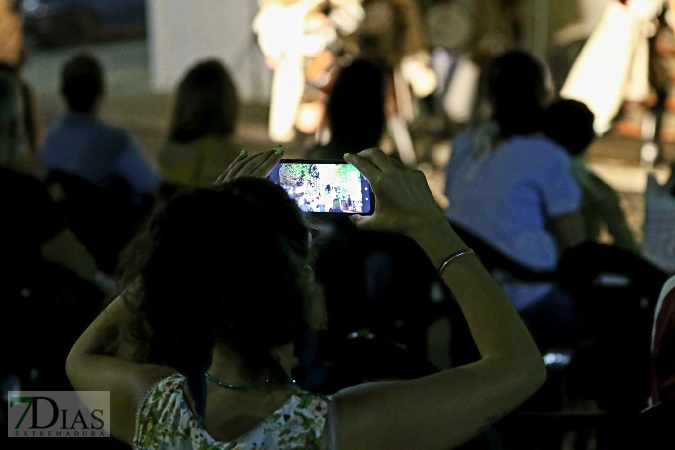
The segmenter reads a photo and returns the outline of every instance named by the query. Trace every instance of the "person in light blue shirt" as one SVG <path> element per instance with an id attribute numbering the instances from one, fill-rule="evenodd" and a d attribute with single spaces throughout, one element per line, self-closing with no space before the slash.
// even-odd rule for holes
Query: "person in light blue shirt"
<path id="1" fill-rule="evenodd" d="M 461 226 L 512 260 L 534 271 L 549 272 L 555 270 L 561 252 L 586 240 L 580 208 L 581 190 L 572 175 L 570 158 L 564 149 L 541 133 L 541 124 L 546 96 L 544 68 L 534 57 L 522 51 L 511 51 L 498 56 L 488 69 L 486 81 L 493 120 L 460 133 L 453 141 L 451 156 L 446 169 L 445 193 L 449 204 L 444 213 L 451 223 Z M 523 281 L 505 271 L 494 274 L 542 348 L 575 345 L 581 325 L 573 298 L 562 287 L 548 282 Z"/>
<path id="2" fill-rule="evenodd" d="M 78 54 L 65 63 L 61 75 L 61 92 L 67 105 L 67 113 L 53 124 L 47 131 L 41 154 L 41 159 L 48 172 L 58 171 L 77 176 L 102 188 L 118 188 L 122 186 L 127 189 L 136 203 L 146 196 L 153 197 L 161 181 L 158 171 L 145 155 L 135 139 L 126 131 L 103 123 L 97 115 L 105 92 L 104 74 L 102 66 L 96 58 L 87 54 Z"/>

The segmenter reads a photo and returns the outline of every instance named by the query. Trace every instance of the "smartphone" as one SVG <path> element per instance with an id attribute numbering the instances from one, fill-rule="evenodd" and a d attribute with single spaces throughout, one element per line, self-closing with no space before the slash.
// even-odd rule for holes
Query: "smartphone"
<path id="1" fill-rule="evenodd" d="M 375 201 L 370 184 L 354 166 L 341 160 L 305 160 L 288 159 L 280 161 L 269 176 L 272 181 L 282 186 L 291 198 L 295 200 L 301 210 L 312 213 L 355 214 L 370 215 L 374 212 Z"/>

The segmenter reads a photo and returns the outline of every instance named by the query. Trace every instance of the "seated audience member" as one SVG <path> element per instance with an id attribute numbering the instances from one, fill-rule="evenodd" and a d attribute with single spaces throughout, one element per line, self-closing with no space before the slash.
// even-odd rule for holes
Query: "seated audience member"
<path id="1" fill-rule="evenodd" d="M 61 172 L 78 177 L 97 186 L 115 191 L 128 196 L 134 204 L 139 205 L 150 202 L 156 193 L 160 182 L 160 177 L 135 140 L 128 132 L 106 124 L 100 120 L 99 113 L 105 92 L 104 70 L 96 58 L 87 54 L 78 54 L 66 62 L 61 73 L 61 92 L 67 105 L 67 113 L 48 128 L 41 152 L 41 159 L 48 172 Z"/>
<path id="2" fill-rule="evenodd" d="M 91 314 L 99 308 L 95 301 L 97 296 L 101 302 L 104 296 L 116 293 L 116 283 L 109 277 L 98 271 L 94 260 L 66 225 L 56 205 L 49 195 L 46 187 L 41 181 L 13 167 L 13 162 L 24 138 L 22 126 L 22 98 L 20 81 L 6 73 L 0 73 L 0 207 L 3 212 L 0 250 L 0 296 L 3 300 L 3 313 L 7 318 L 20 317 L 29 318 L 33 327 L 40 332 L 28 333 L 18 340 L 11 327 L 6 327 L 1 339 L 5 363 L 0 371 L 0 382 L 10 375 L 19 378 L 22 387 L 67 388 L 58 382 L 65 379 L 62 362 L 55 362 L 54 358 L 62 358 L 73 341 L 66 340 L 71 332 L 77 333 L 77 320 L 91 320 Z M 86 303 L 94 308 L 79 304 L 82 308 L 69 306 L 81 300 L 84 294 L 88 297 Z"/>
<path id="3" fill-rule="evenodd" d="M 282 188 L 264 179 L 283 156 L 272 151 L 237 157 L 214 186 L 182 192 L 156 212 L 130 249 L 123 279 L 126 290 L 103 311 L 72 347 L 65 366 L 75 389 L 111 391 L 111 435 L 138 448 L 181 447 L 185 448 L 252 446 L 263 449 L 320 448 L 378 449 L 405 448 L 444 449 L 460 445 L 521 404 L 538 389 L 546 377 L 542 357 L 523 322 L 496 283 L 443 217 L 422 174 L 403 166 L 375 148 L 344 157 L 369 179 L 380 203 L 372 216 L 354 218 L 360 229 L 401 233 L 417 241 L 461 304 L 482 357 L 474 363 L 415 380 L 362 384 L 324 397 L 296 387 L 289 375 L 294 362 L 294 342 L 312 326 L 312 313 L 321 308 L 314 295 L 309 229 L 303 214 Z"/>
<path id="4" fill-rule="evenodd" d="M 441 284 L 433 266 L 429 264 L 425 254 L 411 239 L 397 234 L 359 231 L 346 215 L 316 215 L 312 218 L 319 228 L 315 266 L 316 277 L 323 284 L 329 315 L 329 330 L 322 335 L 319 357 L 333 358 L 323 349 L 332 348 L 330 342 L 333 337 L 340 341 L 350 333 L 366 330 L 379 338 L 392 340 L 405 347 L 419 359 L 430 359 L 440 367 L 447 366 L 449 340 L 444 338 L 437 355 L 429 355 L 427 332 L 432 329 L 431 324 L 448 315 L 443 313 L 451 295 L 444 289 L 434 290 L 436 283 Z M 369 148 L 378 147 L 385 131 L 385 73 L 381 66 L 369 60 L 356 58 L 340 70 L 329 94 L 327 105 L 327 123 L 330 136 L 328 143 L 309 150 L 305 155 L 306 159 L 341 160 L 344 153 L 354 153 Z M 342 213 L 338 198 L 328 212 Z M 330 375 L 325 372 L 317 375 L 317 380 Z"/>
<path id="5" fill-rule="evenodd" d="M 541 121 L 547 96 L 544 66 L 527 52 L 515 50 L 503 53 L 492 61 L 486 73 L 487 99 L 492 111 L 492 121 L 461 132 L 453 141 L 451 156 L 446 169 L 445 193 L 449 203 L 445 213 L 450 222 L 477 237 L 512 260 L 534 271 L 549 272 L 555 270 L 561 249 L 572 247 L 585 240 L 582 217 L 580 213 L 581 191 L 571 174 L 570 159 L 565 150 L 541 134 Z M 522 316 L 542 349 L 556 346 L 574 346 L 581 336 L 581 318 L 573 299 L 564 288 L 547 280 L 524 280 L 503 269 L 494 274 L 510 299 Z"/>
<path id="6" fill-rule="evenodd" d="M 675 401 L 675 282 L 675 276 L 671 276 L 664 284 L 656 307 L 652 337 L 652 389 L 650 400 L 651 405 L 669 401 Z"/>
<path id="7" fill-rule="evenodd" d="M 355 152 L 379 146 L 385 132 L 386 125 L 385 110 L 385 73 L 381 67 L 375 63 L 364 59 L 355 59 L 340 70 L 329 94 L 326 107 L 327 123 L 330 138 L 327 144 L 318 146 L 307 151 L 304 158 L 311 159 L 341 159 L 344 153 Z"/>
<path id="8" fill-rule="evenodd" d="M 588 167 L 583 156 L 596 137 L 593 125 L 594 121 L 594 114 L 584 103 L 569 99 L 560 99 L 547 107 L 544 120 L 543 131 L 547 136 L 567 150 L 572 160 L 571 165 L 572 173 L 582 192 L 581 209 L 587 237 L 596 241 L 600 240 L 603 229 L 609 234 L 614 245 L 637 254 L 639 250 L 634 234 L 627 222 L 625 213 L 621 205 L 619 196 L 616 191 Z"/>
<path id="9" fill-rule="evenodd" d="M 16 281 L 20 278 L 30 277 L 31 270 L 27 270 L 22 277 L 15 277 L 9 274 L 31 268 L 28 261 L 36 261 L 42 257 L 67 267 L 84 279 L 105 288 L 114 286 L 110 279 L 101 273 L 97 273 L 94 261 L 64 223 L 56 205 L 48 194 L 46 187 L 40 180 L 13 168 L 13 161 L 23 141 L 21 123 L 22 100 L 20 82 L 10 75 L 0 73 L 0 170 L 2 174 L 0 181 L 5 187 L 1 190 L 5 214 L 4 224 L 8 227 L 3 235 L 2 257 L 4 278 L 6 282 Z"/>
<path id="10" fill-rule="evenodd" d="M 76 235 L 95 257 L 98 265 L 107 273 L 114 273 L 121 250 L 131 239 L 139 224 L 155 200 L 160 183 L 160 176 L 131 135 L 125 131 L 108 125 L 101 121 L 98 116 L 105 90 L 103 69 L 97 59 L 87 54 L 79 54 L 66 62 L 61 72 L 61 90 L 67 106 L 67 113 L 49 127 L 41 154 L 42 161 L 47 171 L 46 181 L 52 187 L 59 187 L 57 198 L 67 220 Z"/>
<path id="11" fill-rule="evenodd" d="M 229 72 L 219 60 L 209 59 L 198 63 L 189 69 L 181 81 L 175 95 L 169 138 L 159 150 L 158 159 L 161 174 L 165 181 L 174 185 L 196 187 L 210 184 L 218 177 L 217 167 L 227 167 L 241 150 L 234 141 L 239 110 L 239 101 L 236 87 Z"/>

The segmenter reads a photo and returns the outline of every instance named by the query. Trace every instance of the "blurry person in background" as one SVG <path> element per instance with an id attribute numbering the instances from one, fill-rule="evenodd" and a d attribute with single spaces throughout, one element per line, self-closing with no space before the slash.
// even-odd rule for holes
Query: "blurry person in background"
<path id="1" fill-rule="evenodd" d="M 642 119 L 643 143 L 640 153 L 642 163 L 649 166 L 653 165 L 660 153 L 661 138 L 660 132 L 665 105 L 671 82 L 656 49 L 656 36 L 662 27 L 665 9 L 668 5 L 668 0 L 612 0 L 607 5 L 601 20 L 587 41 L 571 68 L 560 91 L 560 96 L 584 102 L 595 115 L 594 129 L 601 135 L 611 130 L 625 101 L 643 104 L 647 101 L 652 90 L 656 93 L 657 103 Z"/>
<path id="2" fill-rule="evenodd" d="M 12 0 L 0 0 L 0 65 L 5 65 L 14 68 L 19 66 L 23 58 L 23 37 L 22 22 L 19 11 L 20 1 Z"/>
<path id="3" fill-rule="evenodd" d="M 364 0 L 365 19 L 354 35 L 358 57 L 369 60 L 381 65 L 387 71 L 387 132 L 394 151 L 398 152 L 401 161 L 409 166 L 413 166 L 418 162 L 410 133 L 409 126 L 416 117 L 417 100 L 431 95 L 436 87 L 436 76 L 431 66 L 430 48 L 420 8 L 416 0 Z"/>
<path id="4" fill-rule="evenodd" d="M 19 294 L 18 288 L 37 287 L 40 291 L 49 290 L 47 286 L 39 286 L 44 267 L 42 261 L 50 261 L 69 269 L 79 277 L 97 286 L 107 294 L 114 292 L 117 286 L 106 274 L 97 271 L 95 261 L 67 226 L 57 206 L 50 197 L 45 185 L 39 180 L 13 168 L 13 161 L 25 137 L 22 127 L 22 100 L 19 81 L 7 73 L 0 73 L 0 207 L 3 212 L 3 225 L 0 237 L 0 270 L 3 274 L 0 292 Z M 11 297 L 0 295 L 4 300 Z M 31 293 L 22 292 L 25 297 Z"/>
<path id="5" fill-rule="evenodd" d="M 330 136 L 326 144 L 317 146 L 308 150 L 304 157 L 308 159 L 341 159 L 343 154 L 349 152 L 357 152 L 367 148 L 379 147 L 386 129 L 385 104 L 385 73 L 380 65 L 368 60 L 357 58 L 341 69 L 329 94 L 327 104 L 327 124 Z"/>
<path id="6" fill-rule="evenodd" d="M 218 59 L 201 60 L 191 67 L 183 77 L 175 95 L 168 139 L 164 143 L 158 152 L 158 160 L 161 176 L 167 185 L 192 187 L 210 184 L 220 175 L 217 168 L 227 167 L 241 150 L 234 142 L 240 106 L 237 89 L 229 71 Z"/>
<path id="7" fill-rule="evenodd" d="M 79 177 L 99 187 L 125 193 L 129 197 L 131 202 L 143 209 L 145 203 L 151 203 L 160 185 L 160 175 L 131 134 L 125 130 L 104 123 L 99 117 L 100 111 L 106 91 L 104 70 L 98 59 L 90 54 L 82 53 L 72 57 L 64 64 L 61 74 L 61 91 L 67 107 L 67 112 L 48 128 L 44 144 L 41 151 L 41 160 L 49 172 L 56 171 Z"/>
<path id="8" fill-rule="evenodd" d="M 592 170 L 587 165 L 584 156 L 596 137 L 593 125 L 595 116 L 586 105 L 579 101 L 567 99 L 559 99 L 548 106 L 544 113 L 543 130 L 546 136 L 567 150 L 571 158 L 571 166 L 572 174 L 582 191 L 581 210 L 587 237 L 597 242 L 601 241 L 603 232 L 607 233 L 614 245 L 639 255 L 640 249 L 633 232 L 628 223 L 618 193 Z"/>
<path id="9" fill-rule="evenodd" d="M 323 111 L 314 104 L 314 111 L 301 111 L 308 78 L 308 69 L 313 69 L 310 63 L 326 55 L 326 51 L 338 43 L 341 37 L 353 33 L 361 22 L 364 14 L 360 0 L 259 0 L 260 9 L 252 24 L 259 45 L 266 59 L 268 67 L 274 72 L 273 77 L 269 117 L 268 132 L 271 140 L 283 143 L 293 141 L 300 126 L 302 132 L 310 133 L 319 129 Z"/>
<path id="10" fill-rule="evenodd" d="M 23 127 L 23 99 L 20 82 L 11 74 L 0 71 L 0 208 L 2 219 L 0 230 L 0 297 L 0 314 L 10 320 L 27 319 L 35 332 L 23 333 L 19 339 L 12 327 L 4 326 L 0 331 L 0 353 L 4 357 L 0 371 L 0 385 L 3 390 L 0 405 L 5 411 L 8 399 L 7 390 L 71 390 L 63 366 L 64 354 L 78 330 L 99 310 L 105 296 L 117 293 L 117 284 L 110 275 L 100 271 L 93 257 L 76 237 L 42 182 L 30 174 L 15 169 L 15 160 L 25 138 Z"/>
<path id="11" fill-rule="evenodd" d="M 13 164 L 14 168 L 38 177 L 42 176 L 43 172 L 38 159 L 38 152 L 42 142 L 42 126 L 32 88 L 22 75 L 22 70 L 25 60 L 24 37 L 22 19 L 20 12 L 21 1 L 15 0 L 0 0 L 0 71 L 9 73 L 15 76 L 20 84 L 23 101 L 23 126 L 25 134 L 25 140 L 14 159 Z"/>
<path id="12" fill-rule="evenodd" d="M 128 131 L 104 123 L 99 116 L 105 92 L 104 72 L 101 63 L 93 56 L 85 53 L 75 55 L 64 64 L 61 75 L 61 91 L 67 107 L 67 112 L 49 127 L 40 156 L 47 171 L 46 180 L 54 196 L 62 206 L 75 233 L 96 259 L 98 265 L 109 274 L 114 272 L 121 250 L 129 241 L 146 214 L 157 200 L 161 179 L 158 171 Z"/>
<path id="13" fill-rule="evenodd" d="M 561 251 L 586 241 L 583 219 L 580 212 L 581 190 L 572 175 L 570 157 L 564 149 L 541 133 L 545 106 L 550 94 L 546 87 L 544 65 L 530 53 L 512 49 L 493 59 L 486 72 L 488 101 L 492 111 L 492 120 L 466 130 L 453 139 L 451 156 L 446 168 L 445 194 L 449 203 L 444 213 L 451 223 L 464 229 L 514 261 L 534 271 L 550 271 L 556 268 Z M 578 345 L 581 334 L 581 317 L 574 299 L 565 288 L 547 280 L 524 281 L 506 270 L 497 276 L 501 285 L 530 328 L 541 349 Z"/>

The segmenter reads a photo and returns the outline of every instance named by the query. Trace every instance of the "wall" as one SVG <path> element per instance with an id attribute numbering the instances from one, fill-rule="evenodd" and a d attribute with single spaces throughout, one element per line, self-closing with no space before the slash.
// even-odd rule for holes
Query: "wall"
<path id="1" fill-rule="evenodd" d="M 212 57 L 220 58 L 227 64 L 239 87 L 242 100 L 266 102 L 268 98 L 271 74 L 266 66 L 251 29 L 251 23 L 258 9 L 257 0 L 200 0 L 196 1 L 174 0 L 146 0 L 148 9 L 148 42 L 150 58 L 151 87 L 158 92 L 171 92 L 188 67 L 200 59 Z"/>

